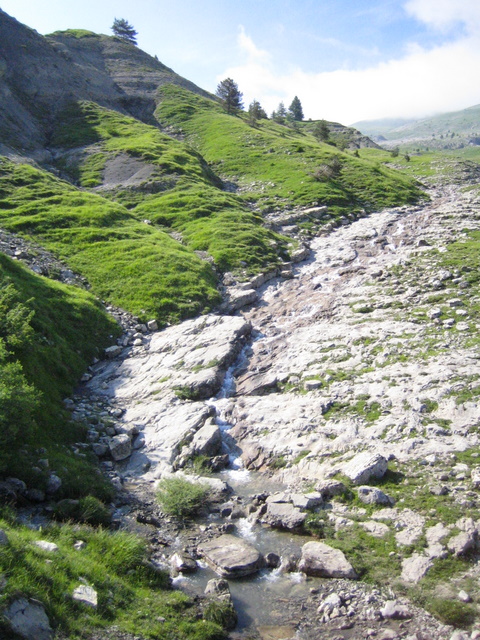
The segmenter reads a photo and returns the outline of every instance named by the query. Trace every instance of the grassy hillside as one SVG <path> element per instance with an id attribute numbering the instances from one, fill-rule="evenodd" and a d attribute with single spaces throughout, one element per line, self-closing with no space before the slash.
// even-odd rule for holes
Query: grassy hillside
<path id="1" fill-rule="evenodd" d="M 256 128 L 248 125 L 245 114 L 236 117 L 225 114 L 219 105 L 170 84 L 159 89 L 159 104 L 155 115 L 162 126 L 172 127 L 186 135 L 186 139 L 207 161 L 220 176 L 237 184 L 242 198 L 257 205 L 262 212 L 294 207 L 327 204 L 338 212 L 360 208 L 376 209 L 414 200 L 420 194 L 412 181 L 374 162 L 359 159 L 351 153 L 344 153 L 328 144 L 318 143 L 312 135 L 265 120 L 260 120 Z M 339 161 L 340 169 L 337 175 L 329 179 L 318 179 L 317 170 L 335 160 Z"/>
<path id="2" fill-rule="evenodd" d="M 17 165 L 5 160 L 0 160 L 0 227 L 31 237 L 63 259 L 74 269 L 85 276 L 98 296 L 141 316 L 154 316 L 162 320 L 174 320 L 203 311 L 219 300 L 215 286 L 215 277 L 210 265 L 199 258 L 191 251 L 165 233 L 139 221 L 122 206 L 97 195 L 81 191 L 45 172 L 40 171 L 28 165 Z"/>
<path id="3" fill-rule="evenodd" d="M 94 460 L 87 457 L 76 458 L 67 446 L 84 437 L 84 426 L 78 423 L 74 424 L 63 408 L 62 399 L 71 393 L 80 376 L 96 356 L 101 356 L 104 348 L 112 343 L 120 330 L 116 322 L 105 313 L 95 298 L 88 292 L 38 276 L 0 253 L 0 473 L 22 478 L 31 486 L 42 488 L 48 476 L 47 471 L 38 469 L 38 447 L 44 447 L 54 470 L 58 464 L 58 473 L 63 482 L 62 493 L 67 497 L 78 497 L 92 493 L 104 499 L 111 495 L 110 489 L 94 471 Z"/>

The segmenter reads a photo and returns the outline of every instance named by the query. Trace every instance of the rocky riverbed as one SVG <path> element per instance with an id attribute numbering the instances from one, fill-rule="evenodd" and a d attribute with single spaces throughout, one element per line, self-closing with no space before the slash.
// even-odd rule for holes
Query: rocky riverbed
<path id="1" fill-rule="evenodd" d="M 241 623 L 233 634 L 264 638 L 451 638 L 453 631 L 424 611 L 425 606 L 445 621 L 474 629 L 455 638 L 476 638 L 478 583 L 477 554 L 480 528 L 478 438 L 479 412 L 478 291 L 473 266 L 461 258 L 461 246 L 480 225 L 480 202 L 477 192 L 447 185 L 432 191 L 428 204 L 385 211 L 360 219 L 312 240 L 309 257 L 266 282 L 237 283 L 230 277 L 230 313 L 210 314 L 155 333 L 139 325 L 102 361 L 92 366 L 81 393 L 69 403 L 75 418 L 90 421 L 90 444 L 120 492 L 114 520 L 149 537 L 155 562 L 170 569 L 181 587 L 198 594 L 213 575 L 227 577 Z M 213 498 L 201 519 L 184 529 L 162 513 L 153 496 L 157 481 L 172 474 L 191 476 L 198 458 L 215 472 L 199 480 L 208 484 Z M 195 569 L 197 578 L 182 578 Z"/>

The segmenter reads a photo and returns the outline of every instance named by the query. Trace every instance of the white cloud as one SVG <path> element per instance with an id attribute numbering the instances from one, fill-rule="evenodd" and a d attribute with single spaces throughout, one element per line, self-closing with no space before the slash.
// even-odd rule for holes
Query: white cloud
<path id="1" fill-rule="evenodd" d="M 262 50 L 257 47 L 253 41 L 245 32 L 243 25 L 239 25 L 239 33 L 237 41 L 239 47 L 241 51 L 247 54 L 249 60 L 254 61 L 258 61 L 269 62 L 271 55 L 266 51 Z"/>
<path id="2" fill-rule="evenodd" d="M 340 70 L 316 73 L 306 72 L 299 68 L 292 68 L 278 72 L 267 52 L 259 50 L 242 29 L 239 36 L 239 45 L 247 54 L 245 63 L 227 69 L 219 78 L 232 77 L 243 91 L 246 105 L 255 97 L 269 113 L 276 108 L 281 99 L 288 106 L 295 95 L 299 96 L 303 106 L 306 118 L 323 118 L 348 124 L 359 120 L 389 117 L 421 117 L 436 113 L 465 108 L 480 103 L 480 86 L 476 81 L 480 60 L 480 40 L 474 33 L 428 50 L 412 42 L 402 58 L 386 61 L 362 70 Z M 408 4 L 427 20 L 427 10 L 435 3 L 428 0 L 411 0 Z M 453 3 L 444 0 L 435 0 L 436 6 L 449 6 Z M 467 10 L 469 2 L 457 0 L 457 5 Z M 442 14 L 442 25 L 450 14 L 445 10 Z"/>
<path id="3" fill-rule="evenodd" d="M 480 31 L 480 3 L 476 0 L 408 0 L 405 5 L 405 10 L 412 16 L 430 26 L 437 29 L 446 29 L 458 23 L 463 23 L 468 33 L 474 33 Z"/>

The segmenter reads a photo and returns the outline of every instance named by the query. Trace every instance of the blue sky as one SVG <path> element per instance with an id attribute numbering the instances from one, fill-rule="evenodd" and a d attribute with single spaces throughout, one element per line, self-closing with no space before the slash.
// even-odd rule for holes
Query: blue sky
<path id="1" fill-rule="evenodd" d="M 477 81 L 480 64 L 480 0 L 201 0 L 127 0 L 0 0 L 0 8 L 43 34 L 65 28 L 82 28 L 109 34 L 114 17 L 124 17 L 138 29 L 138 45 L 184 76 L 213 92 L 219 80 L 228 76 L 236 80 L 244 94 L 246 104 L 256 97 L 269 113 L 282 100 L 288 105 L 296 94 L 302 102 L 306 117 L 334 120 L 349 124 L 358 120 L 385 117 L 418 117 L 480 104 L 480 85 Z"/>

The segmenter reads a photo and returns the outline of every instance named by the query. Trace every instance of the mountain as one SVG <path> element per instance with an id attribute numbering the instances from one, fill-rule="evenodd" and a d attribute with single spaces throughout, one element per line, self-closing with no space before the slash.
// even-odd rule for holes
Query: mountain
<path id="1" fill-rule="evenodd" d="M 416 145 L 423 149 L 427 144 L 430 149 L 454 149 L 461 148 L 469 144 L 476 145 L 480 144 L 480 105 L 476 105 L 463 110 L 441 114 L 428 118 L 402 121 L 394 120 L 383 120 L 359 122 L 355 126 L 367 135 L 373 136 L 376 140 L 379 135 L 391 145 L 401 144 L 406 145 Z"/>
<path id="2" fill-rule="evenodd" d="M 415 122 L 415 119 L 389 118 L 384 118 L 384 119 L 360 121 L 351 125 L 367 136 L 377 137 L 382 135 L 384 135 L 393 129 L 396 129 Z"/>

